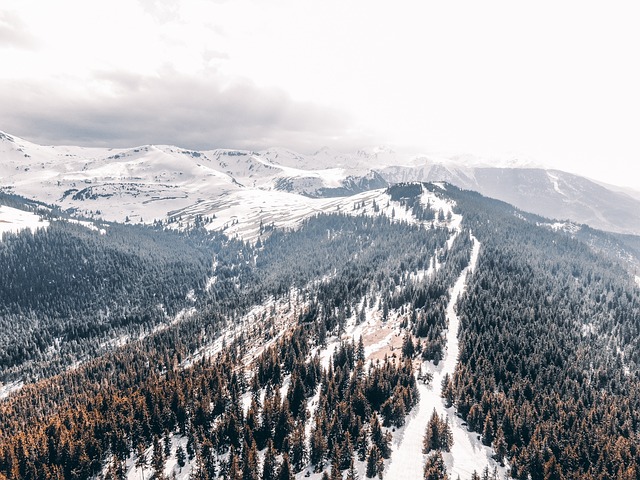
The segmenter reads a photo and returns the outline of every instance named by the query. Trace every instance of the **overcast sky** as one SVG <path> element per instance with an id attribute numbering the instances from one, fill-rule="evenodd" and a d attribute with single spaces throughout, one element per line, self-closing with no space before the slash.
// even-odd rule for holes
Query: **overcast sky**
<path id="1" fill-rule="evenodd" d="M 640 82 L 640 7 L 637 2 L 502 1 L 246 0 L 56 0 L 2 0 L 0 14 L 0 129 L 39 143 L 124 147 L 152 143 L 199 149 L 219 147 L 260 149 L 279 145 L 308 153 L 326 145 L 345 152 L 380 144 L 423 153 L 447 152 L 523 158 L 640 190 Z"/>

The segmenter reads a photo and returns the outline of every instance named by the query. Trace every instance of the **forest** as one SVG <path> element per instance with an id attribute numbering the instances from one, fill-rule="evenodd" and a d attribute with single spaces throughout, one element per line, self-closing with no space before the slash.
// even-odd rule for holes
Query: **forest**
<path id="1" fill-rule="evenodd" d="M 290 479 L 308 472 L 332 478 L 356 478 L 359 461 L 367 478 L 384 477 L 392 431 L 401 427 L 419 399 L 416 384 L 422 365 L 437 365 L 442 357 L 449 289 L 470 260 L 471 234 L 482 244 L 477 267 L 457 308 L 461 320 L 459 357 L 455 373 L 442 387 L 442 395 L 517 479 L 638 478 L 640 403 L 640 292 L 629 271 L 634 262 L 617 254 L 635 251 L 637 240 L 590 230 L 577 235 L 545 227 L 548 221 L 451 185 L 411 184 L 389 187 L 389 197 L 422 223 L 411 225 L 382 216 L 322 214 L 310 218 L 297 230 L 271 229 L 254 245 L 196 228 L 182 233 L 159 226 L 108 225 L 104 235 L 60 218 L 46 230 L 5 235 L 0 243 L 0 310 L 2 382 L 22 380 L 26 385 L 0 403 L 0 479 L 70 478 L 126 478 L 126 462 L 133 459 L 154 478 L 164 478 L 165 463 L 173 457 L 181 468 L 190 465 L 192 478 Z M 347 323 L 361 324 L 372 311 L 401 320 L 404 340 L 400 353 L 369 362 L 361 338 L 341 338 Z M 425 478 L 448 478 L 441 457 L 450 444 L 446 421 L 436 416 L 425 427 Z M 442 213 L 418 201 L 425 189 L 455 203 L 454 212 L 462 216 L 461 233 L 453 236 Z M 342 339 L 326 359 L 319 354 L 329 339 Z M 415 277 L 433 261 L 441 265 L 431 276 Z M 216 351 L 212 345 L 226 333 L 232 332 Z"/>

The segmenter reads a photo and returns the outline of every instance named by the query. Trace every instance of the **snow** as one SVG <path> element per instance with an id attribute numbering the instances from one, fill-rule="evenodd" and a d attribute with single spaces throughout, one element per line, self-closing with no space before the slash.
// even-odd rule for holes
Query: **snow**
<path id="1" fill-rule="evenodd" d="M 640 286 L 640 276 L 636 275 L 635 277 L 635 281 L 639 288 Z"/>
<path id="2" fill-rule="evenodd" d="M 392 456 L 384 477 L 390 480 L 422 477 L 426 457 L 422 453 L 422 445 L 425 429 L 434 408 L 439 415 L 445 415 L 449 420 L 452 430 L 454 441 L 451 452 L 443 455 L 446 465 L 449 478 L 469 478 L 475 469 L 479 474 L 487 465 L 491 471 L 496 466 L 502 474 L 506 471 L 492 459 L 492 449 L 481 444 L 476 433 L 468 432 L 461 419 L 456 415 L 455 407 L 445 408 L 444 400 L 440 395 L 441 383 L 445 375 L 453 376 L 457 362 L 459 319 L 454 309 L 460 296 L 464 291 L 468 273 L 475 271 L 481 244 L 472 235 L 473 247 L 469 266 L 463 270 L 450 292 L 450 299 L 446 312 L 448 323 L 446 334 L 446 348 L 443 360 L 436 366 L 430 361 L 425 368 L 433 374 L 433 381 L 428 385 L 418 382 L 420 400 L 416 410 L 409 415 L 404 430 L 394 436 Z"/>
<path id="3" fill-rule="evenodd" d="M 244 189 L 234 192 L 228 192 L 212 200 L 204 200 L 194 205 L 172 212 L 171 216 L 177 222 L 169 225 L 179 228 L 186 228 L 197 215 L 208 219 L 206 229 L 221 231 L 231 237 L 238 237 L 246 241 L 255 242 L 262 235 L 261 226 L 266 227 L 274 226 L 278 228 L 291 229 L 298 228 L 304 220 L 321 213 L 340 213 L 348 215 L 385 216 L 396 222 L 404 222 L 412 224 L 424 224 L 428 229 L 432 224 L 439 225 L 439 222 L 422 222 L 416 219 L 413 214 L 398 202 L 391 200 L 385 189 L 376 189 L 345 197 L 321 198 L 311 198 L 294 193 L 275 190 Z M 461 216 L 453 212 L 454 203 L 425 190 L 420 199 L 423 205 L 429 204 L 435 212 L 442 210 L 446 216 L 450 214 L 451 220 L 445 220 L 442 224 L 454 229 L 460 228 Z M 376 207 L 375 211 L 373 205 L 375 201 Z"/>
<path id="4" fill-rule="evenodd" d="M 555 191 L 559 194 L 566 197 L 567 195 L 562 191 L 561 190 L 559 186 L 559 178 L 551 173 L 547 171 L 547 175 L 551 182 L 553 186 Z"/>
<path id="5" fill-rule="evenodd" d="M 554 231 L 562 231 L 573 235 L 580 231 L 581 227 L 571 222 L 556 222 L 552 224 L 545 223 L 545 224 L 538 223 L 538 226 L 545 226 L 549 228 Z"/>
<path id="6" fill-rule="evenodd" d="M 0 383 L 0 400 L 1 400 L 7 397 L 12 393 L 17 391 L 21 389 L 23 385 L 24 385 L 22 381 L 18 381 L 7 384 Z"/>
<path id="7" fill-rule="evenodd" d="M 83 221 L 75 219 L 67 219 L 68 222 L 80 225 L 90 230 L 95 231 L 102 235 L 106 235 L 106 225 L 102 224 L 104 225 L 99 226 L 92 222 L 88 221 Z"/>
<path id="8" fill-rule="evenodd" d="M 185 466 L 181 469 L 178 464 L 175 453 L 180 445 L 186 454 L 187 437 L 172 435 L 171 440 L 171 453 L 166 460 L 164 472 L 166 478 L 171 478 L 174 473 L 177 480 L 189 480 L 191 470 L 195 467 L 196 459 L 191 460 L 187 457 L 185 462 Z M 143 470 L 134 466 L 138 457 L 135 452 L 126 460 L 126 480 L 150 480 L 153 476 L 153 468 L 149 465 Z M 153 448 L 149 447 L 144 453 L 149 463 L 150 463 L 153 453 Z M 108 460 L 103 468 L 103 476 L 108 468 L 109 462 Z"/>
<path id="9" fill-rule="evenodd" d="M 21 210 L 3 205 L 0 205 L 0 242 L 3 234 L 7 232 L 12 233 L 17 233 L 25 229 L 29 229 L 33 232 L 39 228 L 47 228 L 49 225 L 49 221 L 44 219 L 38 215 L 34 213 Z"/>

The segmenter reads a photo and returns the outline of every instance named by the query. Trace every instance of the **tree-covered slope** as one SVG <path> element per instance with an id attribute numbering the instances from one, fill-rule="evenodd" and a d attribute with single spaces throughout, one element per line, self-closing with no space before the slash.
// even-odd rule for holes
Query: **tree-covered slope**
<path id="1" fill-rule="evenodd" d="M 55 220 L 47 230 L 4 237 L 0 250 L 19 285 L 36 290 L 27 300 L 23 291 L 8 284 L 4 320 L 23 321 L 31 327 L 15 330 L 13 343 L 27 342 L 44 366 L 57 340 L 64 337 L 74 359 L 88 351 L 82 365 L 25 387 L 0 404 L 0 477 L 21 478 L 159 477 L 167 468 L 185 478 L 285 478 L 328 475 L 384 476 L 393 453 L 390 440 L 402 435 L 407 416 L 420 401 L 416 381 L 442 369 L 441 360 L 459 354 L 455 374 L 428 388 L 441 389 L 447 413 L 460 415 L 453 429 L 470 429 L 517 478 L 637 478 L 640 460 L 640 349 L 640 291 L 634 282 L 631 263 L 616 252 L 633 251 L 637 238 L 552 229 L 550 221 L 450 185 L 408 184 L 388 188 L 390 216 L 381 215 L 380 205 L 354 205 L 352 212 L 317 214 L 292 231 L 265 229 L 257 244 L 246 244 L 196 230 L 183 233 L 111 224 L 104 235 L 79 225 Z M 433 427 L 442 438 L 425 443 L 429 476 L 451 464 L 450 453 L 433 453 L 449 435 L 443 419 Z M 454 283 L 464 292 L 457 305 L 459 352 L 447 352 L 448 321 Z M 96 343 L 128 334 L 129 342 L 98 351 Z M 176 323 L 166 318 L 191 305 L 196 311 Z M 127 311 L 132 319 L 127 325 L 116 323 Z M 474 251 L 473 274 L 464 275 Z"/>
<path id="2" fill-rule="evenodd" d="M 639 375 L 640 291 L 634 285 L 626 264 L 598 254 L 588 245 L 566 233 L 549 231 L 528 220 L 509 206 L 448 186 L 447 191 L 456 201 L 465 223 L 483 244 L 478 267 L 459 306 L 461 320 L 459 365 L 454 380 L 455 404 L 471 428 L 482 434 L 483 441 L 494 446 L 499 457 L 508 459 L 516 478 L 636 478 L 640 449 L 637 428 L 640 417 Z"/>

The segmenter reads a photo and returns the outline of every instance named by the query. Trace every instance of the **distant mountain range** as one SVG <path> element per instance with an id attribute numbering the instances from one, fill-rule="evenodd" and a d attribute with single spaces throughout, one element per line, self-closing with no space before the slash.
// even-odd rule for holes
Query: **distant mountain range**
<path id="1" fill-rule="evenodd" d="M 384 148 L 344 155 L 325 148 L 313 154 L 301 154 L 282 148 L 274 148 L 259 152 L 223 149 L 196 151 L 173 146 L 151 145 L 122 149 L 63 146 L 42 146 L 0 131 L 0 189 L 62 207 L 83 216 L 112 220 L 150 223 L 155 220 L 189 222 L 197 215 L 210 218 L 212 228 L 231 228 L 245 214 L 264 222 L 268 213 L 278 210 L 289 211 L 301 207 L 314 211 L 327 198 L 345 196 L 405 181 L 443 181 L 505 201 L 523 210 L 551 218 L 566 220 L 617 233 L 640 234 L 640 193 L 602 184 L 574 174 L 535 167 L 518 162 L 497 167 L 470 157 L 438 158 L 400 154 Z M 240 205 L 246 208 L 230 212 L 228 205 Z"/>

